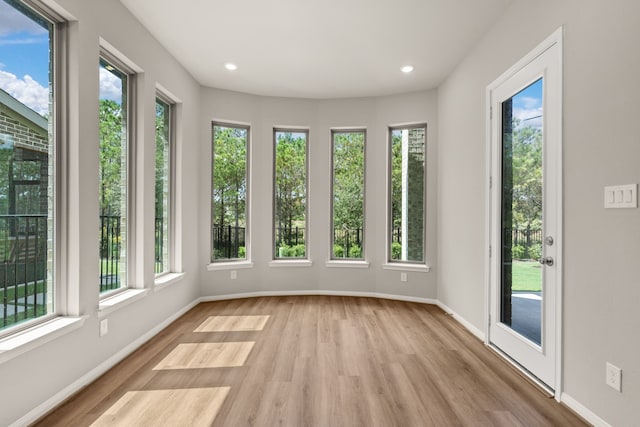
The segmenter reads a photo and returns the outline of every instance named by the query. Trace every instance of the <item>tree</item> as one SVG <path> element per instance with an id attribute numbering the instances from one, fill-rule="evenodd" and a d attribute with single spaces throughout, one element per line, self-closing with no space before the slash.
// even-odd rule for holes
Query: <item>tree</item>
<path id="1" fill-rule="evenodd" d="M 246 174 L 247 130 L 243 128 L 238 128 L 214 126 L 214 153 L 213 176 L 214 189 L 213 193 L 214 207 L 214 223 L 221 227 L 232 224 L 236 227 L 245 226 L 246 222 L 245 214 L 246 198 Z"/>
<path id="2" fill-rule="evenodd" d="M 346 230 L 354 230 L 363 228 L 364 206 L 364 133 L 336 133 L 334 140 L 334 199 L 333 204 L 334 228 L 340 228 Z"/>
<path id="3" fill-rule="evenodd" d="M 518 119 L 513 119 L 513 134 L 512 138 L 513 150 L 513 229 L 519 229 L 523 228 L 528 230 L 540 226 L 542 218 L 542 196 L 542 129 L 529 126 L 520 126 Z"/>
<path id="4" fill-rule="evenodd" d="M 277 228 L 282 229 L 292 230 L 294 226 L 304 226 L 306 211 L 306 136 L 302 133 L 278 132 L 276 137 L 275 180 L 276 210 L 275 208 Z"/>
<path id="5" fill-rule="evenodd" d="M 99 111 L 100 163 L 99 167 L 100 180 L 99 197 L 101 215 L 108 215 L 119 216 L 121 213 L 122 190 L 121 185 L 122 175 L 123 137 L 123 113 L 121 105 L 111 100 L 101 99 Z"/>

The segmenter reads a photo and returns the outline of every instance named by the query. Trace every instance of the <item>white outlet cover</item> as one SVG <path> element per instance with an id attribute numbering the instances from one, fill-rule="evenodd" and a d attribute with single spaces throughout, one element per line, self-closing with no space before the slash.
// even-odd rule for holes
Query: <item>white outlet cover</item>
<path id="1" fill-rule="evenodd" d="M 108 319 L 102 319 L 100 322 L 100 334 L 98 335 L 102 336 L 106 335 L 108 332 Z"/>
<path id="2" fill-rule="evenodd" d="M 609 363 L 606 363 L 606 384 L 610 387 L 619 392 L 621 392 L 621 369 Z"/>
<path id="3" fill-rule="evenodd" d="M 611 208 L 637 208 L 637 184 L 628 184 L 630 185 L 608 186 L 604 188 L 604 207 L 608 209 Z"/>

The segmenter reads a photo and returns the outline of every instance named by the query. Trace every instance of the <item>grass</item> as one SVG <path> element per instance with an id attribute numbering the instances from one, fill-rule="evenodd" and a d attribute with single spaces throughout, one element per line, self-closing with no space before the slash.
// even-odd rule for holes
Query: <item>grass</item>
<path id="1" fill-rule="evenodd" d="M 38 281 L 36 285 L 33 282 L 26 285 L 20 284 L 18 286 L 12 285 L 7 286 L 5 291 L 4 289 L 0 289 L 0 302 L 5 301 L 5 297 L 9 302 L 15 301 L 16 297 L 16 290 L 18 300 L 23 299 L 25 295 L 25 291 L 29 298 L 33 298 L 34 293 L 44 293 L 46 290 L 46 283 L 43 281 Z"/>
<path id="2" fill-rule="evenodd" d="M 535 261 L 520 261 L 514 260 L 512 266 L 512 291 L 528 291 L 535 292 L 541 290 L 542 272 L 541 264 Z"/>

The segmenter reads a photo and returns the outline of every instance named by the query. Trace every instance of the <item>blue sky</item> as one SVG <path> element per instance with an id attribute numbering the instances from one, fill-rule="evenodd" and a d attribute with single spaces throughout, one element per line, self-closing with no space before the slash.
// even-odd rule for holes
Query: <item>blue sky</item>
<path id="1" fill-rule="evenodd" d="M 0 0 L 0 87 L 17 99 L 35 111 L 43 115 L 48 114 L 49 100 L 49 32 L 43 25 L 35 21 L 11 6 L 5 0 Z"/>
<path id="2" fill-rule="evenodd" d="M 541 78 L 517 94 L 512 98 L 513 102 L 513 116 L 521 120 L 521 126 L 531 126 L 535 128 L 542 128 L 543 99 L 543 82 Z"/>
<path id="3" fill-rule="evenodd" d="M 49 102 L 49 54 L 50 46 L 48 29 L 41 23 L 37 22 L 12 6 L 6 0 L 0 0 L 0 88 L 8 93 L 30 108 L 42 115 L 48 114 Z M 100 97 L 121 102 L 121 84 L 113 74 L 102 69 L 99 74 L 100 82 Z"/>

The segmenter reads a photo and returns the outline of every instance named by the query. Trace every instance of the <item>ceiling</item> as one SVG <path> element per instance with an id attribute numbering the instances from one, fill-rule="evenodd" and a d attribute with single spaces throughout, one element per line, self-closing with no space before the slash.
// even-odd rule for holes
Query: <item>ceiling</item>
<path id="1" fill-rule="evenodd" d="M 181 0 L 120 0 L 201 85 L 261 95 L 312 98 L 336 98 L 384 95 L 436 88 L 497 20 L 513 0 Z M 416 67 L 412 73 L 404 74 L 400 70 L 406 63 Z M 232 72 L 223 67 L 229 61 L 239 68 Z"/>

